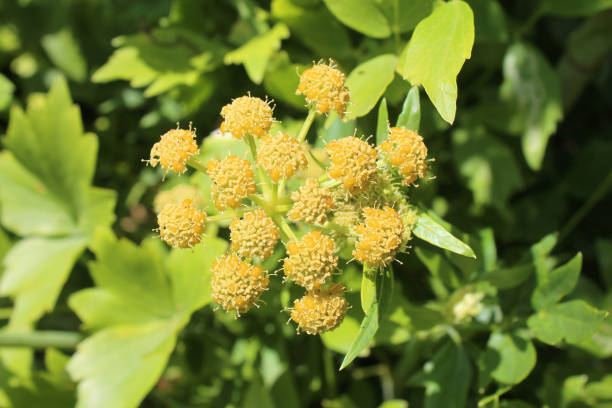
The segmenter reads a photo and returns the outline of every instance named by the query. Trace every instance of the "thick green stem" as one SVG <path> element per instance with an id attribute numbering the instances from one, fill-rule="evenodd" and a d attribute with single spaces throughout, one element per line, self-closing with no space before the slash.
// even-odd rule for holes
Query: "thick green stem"
<path id="1" fill-rule="evenodd" d="M 275 219 L 276 223 L 280 226 L 281 230 L 285 233 L 290 240 L 297 241 L 297 237 L 294 232 L 288 224 L 283 218 L 279 216 L 280 217 L 275 217 Z"/>
<path id="2" fill-rule="evenodd" d="M 310 109 L 308 115 L 305 120 L 297 136 L 297 140 L 300 142 L 304 141 L 309 130 L 313 122 L 316 115 L 316 111 L 314 108 Z"/>
<path id="3" fill-rule="evenodd" d="M 50 347 L 64 349 L 74 349 L 83 338 L 82 334 L 78 332 L 58 331 L 36 331 L 32 332 L 17 333 L 5 332 L 0 332 L 0 347 L 24 347 L 41 349 Z"/>
<path id="4" fill-rule="evenodd" d="M 187 165 L 188 165 L 198 171 L 205 173 L 207 173 L 206 166 L 205 164 L 193 157 L 192 157 L 187 161 Z"/>
<path id="5" fill-rule="evenodd" d="M 263 171 L 256 163 L 256 146 L 254 137 L 250 133 L 244 138 L 249 148 L 259 180 L 262 182 L 262 192 L 267 201 L 273 199 L 273 192 L 268 179 Z"/>

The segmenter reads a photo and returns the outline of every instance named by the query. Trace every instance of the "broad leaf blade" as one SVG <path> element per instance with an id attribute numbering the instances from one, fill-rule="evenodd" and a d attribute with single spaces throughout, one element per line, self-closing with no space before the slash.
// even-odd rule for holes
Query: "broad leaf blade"
<path id="1" fill-rule="evenodd" d="M 352 119 L 366 115 L 373 109 L 377 102 L 393 79 L 397 57 L 392 54 L 384 54 L 371 59 L 357 66 L 349 75 L 346 81 L 346 86 L 350 92 L 350 104 L 348 108 L 347 118 Z"/>
<path id="2" fill-rule="evenodd" d="M 433 245 L 467 257 L 477 258 L 474 251 L 466 244 L 454 236 L 445 228 L 428 215 L 420 211 L 418 214 L 417 220 L 413 228 L 414 235 L 423 240 L 428 242 Z"/>
<path id="3" fill-rule="evenodd" d="M 384 38 L 391 35 L 391 30 L 385 16 L 374 0 L 362 0 L 358 1 L 346 0 L 324 0 L 325 4 L 336 18 L 349 27 L 368 36 L 376 38 Z"/>
<path id="4" fill-rule="evenodd" d="M 578 253 L 577 255 L 565 264 L 550 271 L 542 268 L 537 271 L 537 275 L 538 283 L 536 288 L 532 295 L 531 302 L 535 310 L 541 310 L 552 305 L 571 292 L 577 284 L 582 265 L 582 254 Z"/>

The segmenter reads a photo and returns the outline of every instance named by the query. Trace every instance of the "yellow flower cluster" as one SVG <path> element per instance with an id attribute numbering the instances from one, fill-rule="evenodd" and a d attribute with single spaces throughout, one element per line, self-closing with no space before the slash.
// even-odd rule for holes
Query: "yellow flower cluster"
<path id="1" fill-rule="evenodd" d="M 340 179 L 350 194 L 356 194 L 364 191 L 369 185 L 376 174 L 377 166 L 377 154 L 375 149 L 366 142 L 353 136 L 343 138 L 326 143 L 325 149 L 331 157 L 331 164 L 327 172 L 331 178 Z"/>
<path id="2" fill-rule="evenodd" d="M 256 306 L 260 296 L 267 288 L 269 283 L 269 279 L 261 267 L 252 265 L 242 260 L 234 254 L 230 254 L 214 262 L 211 268 L 212 276 L 211 280 L 212 298 L 217 304 L 227 311 L 234 311 L 239 314 L 247 312 L 251 307 Z"/>
<path id="3" fill-rule="evenodd" d="M 155 197 L 153 206 L 156 213 L 158 213 L 168 204 L 173 204 L 177 205 L 181 203 L 186 199 L 191 199 L 196 207 L 200 207 L 204 204 L 203 199 L 198 190 L 195 186 L 187 184 L 179 184 L 169 190 L 159 192 Z"/>
<path id="4" fill-rule="evenodd" d="M 304 71 L 301 75 L 299 84 L 296 93 L 305 95 L 307 102 L 314 105 L 317 110 L 320 114 L 326 113 L 332 110 L 336 111 L 341 119 L 345 113 L 347 105 L 349 101 L 349 92 L 345 85 L 345 76 L 342 72 L 335 68 L 331 60 L 329 65 L 322 63 L 314 64 L 314 66 Z"/>
<path id="5" fill-rule="evenodd" d="M 198 146 L 195 139 L 196 135 L 195 131 L 191 129 L 191 124 L 189 130 L 181 129 L 172 129 L 161 136 L 161 140 L 152 147 L 150 154 L 149 164 L 154 167 L 159 163 L 164 170 L 169 171 L 173 171 L 179 173 L 185 173 L 187 161 L 193 156 L 199 154 Z"/>
<path id="6" fill-rule="evenodd" d="M 256 164 L 266 170 L 273 181 L 277 182 L 281 179 L 287 179 L 293 176 L 299 170 L 304 169 L 307 165 L 307 160 L 302 146 L 295 138 L 291 137 L 284 133 L 279 132 L 275 135 L 266 135 L 261 140 L 257 151 Z"/>
<path id="7" fill-rule="evenodd" d="M 422 137 L 415 132 L 401 127 L 392 127 L 389 131 L 388 139 L 380 145 L 379 149 L 385 158 L 394 166 L 398 168 L 399 173 L 402 177 L 402 184 L 407 185 L 411 184 L 420 178 L 424 177 L 427 167 L 426 159 L 428 151 Z"/>
<path id="8" fill-rule="evenodd" d="M 312 335 L 321 333 L 332 330 L 339 326 L 342 322 L 346 314 L 348 307 L 348 303 L 343 296 L 345 287 L 341 284 L 332 284 L 329 288 L 318 290 L 309 291 L 300 300 L 295 300 L 291 313 L 291 319 L 297 323 L 300 330 Z"/>
<path id="9" fill-rule="evenodd" d="M 254 175 L 251 164 L 248 160 L 242 159 L 233 155 L 231 155 L 220 161 L 213 159 L 206 166 L 207 172 L 214 184 L 211 186 L 211 192 L 215 201 L 215 207 L 219 210 L 223 210 L 228 207 L 232 208 L 236 208 L 241 205 L 241 200 L 256 193 L 257 189 L 254 180 Z"/>
<path id="10" fill-rule="evenodd" d="M 243 96 L 236 99 L 230 104 L 223 107 L 221 111 L 221 115 L 224 119 L 220 127 L 222 132 L 230 132 L 236 139 L 241 139 L 250 134 L 258 138 L 264 136 L 269 130 L 273 121 L 273 112 L 268 102 L 256 97 L 247 96 Z"/>
<path id="11" fill-rule="evenodd" d="M 328 215 L 334 207 L 334 201 L 331 193 L 329 189 L 320 187 L 317 179 L 308 179 L 298 190 L 292 193 L 291 198 L 294 202 L 293 206 L 287 215 L 290 220 L 295 222 L 303 220 L 305 223 L 312 224 L 316 223 L 323 224 L 327 221 Z"/>
<path id="12" fill-rule="evenodd" d="M 367 208 L 363 208 L 364 223 L 358 225 L 355 229 L 356 233 L 360 236 L 355 245 L 353 256 L 361 262 L 373 266 L 381 266 L 392 262 L 396 254 L 399 250 L 404 240 L 404 225 L 398 213 L 392 208 L 387 206 L 383 209 Z"/>
<path id="13" fill-rule="evenodd" d="M 266 216 L 261 208 L 243 215 L 242 219 L 234 219 L 230 226 L 231 249 L 244 258 L 256 258 L 262 261 L 268 258 L 272 253 L 280 236 L 280 232 L 273 220 Z"/>
<path id="14" fill-rule="evenodd" d="M 298 241 L 290 241 L 287 246 L 287 252 L 289 256 L 284 260 L 284 272 L 287 278 L 308 290 L 316 289 L 323 285 L 331 276 L 336 269 L 338 264 L 338 259 L 334 252 L 335 248 L 334 241 L 329 237 L 324 235 L 318 230 L 313 230 L 304 236 Z"/>
<path id="15" fill-rule="evenodd" d="M 157 218 L 161 238 L 173 248 L 187 248 L 192 247 L 201 241 L 201 236 L 204 232 L 206 224 L 206 213 L 196 208 L 191 199 L 185 199 L 180 205 L 168 204 L 162 209 Z"/>

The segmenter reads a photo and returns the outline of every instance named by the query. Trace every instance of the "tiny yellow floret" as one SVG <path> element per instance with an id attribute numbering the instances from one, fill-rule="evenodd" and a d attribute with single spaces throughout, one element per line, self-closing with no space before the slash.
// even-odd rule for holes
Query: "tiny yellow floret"
<path id="1" fill-rule="evenodd" d="M 179 173 L 183 173 L 187 170 L 186 165 L 189 159 L 193 156 L 199 154 L 199 150 L 196 140 L 196 133 L 190 126 L 189 130 L 181 129 L 172 129 L 161 136 L 161 140 L 153 145 L 148 162 L 153 168 L 159 163 L 164 170 L 169 171 L 173 171 Z"/>
<path id="2" fill-rule="evenodd" d="M 266 171 L 274 182 L 278 182 L 281 179 L 287 179 L 293 176 L 299 170 L 306 168 L 308 162 L 302 146 L 296 139 L 279 131 L 276 135 L 267 135 L 262 138 L 257 150 L 256 163 Z"/>
<path id="3" fill-rule="evenodd" d="M 298 324 L 299 329 L 311 335 L 314 335 L 335 329 L 341 324 L 346 314 L 348 307 L 348 303 L 343 296 L 345 287 L 341 284 L 334 284 L 327 288 L 320 290 L 309 291 L 300 300 L 295 300 L 291 313 L 291 319 Z"/>
<path id="4" fill-rule="evenodd" d="M 180 205 L 168 204 L 164 207 L 158 215 L 157 219 L 159 226 L 159 232 L 162 239 L 174 248 L 187 248 L 192 247 L 200 242 L 206 226 L 206 213 L 196 208 L 191 199 L 185 199 Z"/>
<path id="5" fill-rule="evenodd" d="M 338 258 L 335 254 L 335 245 L 333 239 L 328 236 L 324 235 L 318 230 L 314 230 L 303 236 L 300 241 L 290 241 L 287 245 L 287 251 L 288 257 L 284 259 L 284 272 L 286 277 L 301 286 L 309 290 L 317 289 L 321 286 L 329 279 L 336 269 L 338 264 Z"/>
<path id="6" fill-rule="evenodd" d="M 232 208 L 236 208 L 241 205 L 241 200 L 251 195 L 256 193 L 257 189 L 254 180 L 254 175 L 251 164 L 248 160 L 243 159 L 233 155 L 231 155 L 220 161 L 213 159 L 207 165 L 207 172 L 213 182 L 211 188 L 211 192 L 215 202 L 215 207 L 219 210 L 223 210 L 228 207 Z"/>
<path id="7" fill-rule="evenodd" d="M 349 99 L 349 92 L 345 85 L 345 75 L 339 70 L 335 68 L 333 61 L 330 60 L 330 64 L 318 63 L 306 70 L 301 74 L 300 81 L 296 93 L 305 95 L 307 102 L 315 107 L 320 114 L 326 113 L 332 110 L 336 111 L 341 118 L 344 116 Z"/>
<path id="8" fill-rule="evenodd" d="M 229 131 L 236 139 L 241 139 L 250 134 L 258 138 L 262 137 L 268 132 L 273 121 L 273 112 L 269 102 L 256 97 L 247 96 L 243 96 L 233 100 L 231 104 L 224 106 L 221 111 L 221 115 L 224 119 L 220 127 L 221 131 L 225 133 Z"/>
<path id="9" fill-rule="evenodd" d="M 332 194 L 329 189 L 320 187 L 317 180 L 312 178 L 307 180 L 299 189 L 291 194 L 291 198 L 294 202 L 293 206 L 287 214 L 288 218 L 293 222 L 302 221 L 309 224 L 315 224 L 313 223 L 323 224 L 327 221 L 328 215 L 331 212 L 335 205 Z"/>
<path id="10" fill-rule="evenodd" d="M 388 206 L 383 209 L 367 208 L 362 209 L 365 222 L 355 227 L 355 232 L 359 235 L 359 239 L 356 243 L 353 255 L 358 261 L 373 266 L 385 265 L 391 263 L 402 245 L 404 238 L 404 226 L 400 217 L 395 210 Z"/>
<path id="11" fill-rule="evenodd" d="M 211 268 L 212 278 L 211 278 L 212 300 L 227 311 L 234 311 L 238 314 L 247 312 L 251 307 L 256 306 L 260 296 L 267 288 L 269 283 L 269 279 L 263 269 L 259 266 L 255 266 L 242 260 L 236 254 L 229 254 L 214 262 Z"/>
<path id="12" fill-rule="evenodd" d="M 342 180 L 344 186 L 350 194 L 356 194 L 364 191 L 370 184 L 376 173 L 376 166 L 377 154 L 375 149 L 366 142 L 354 136 L 351 136 L 332 141 L 326 144 L 325 148 L 331 158 L 331 164 L 327 172 L 331 178 Z"/>
<path id="13" fill-rule="evenodd" d="M 157 214 L 168 204 L 173 204 L 177 205 L 181 203 L 186 199 L 191 199 L 196 207 L 201 207 L 205 204 L 202 196 L 196 187 L 192 185 L 182 183 L 184 184 L 179 184 L 169 190 L 161 191 L 155 196 L 153 204 L 154 210 Z"/>
<path id="14" fill-rule="evenodd" d="M 280 232 L 273 220 L 266 216 L 265 212 L 261 208 L 243 215 L 242 219 L 234 219 L 230 226 L 231 249 L 244 258 L 256 258 L 262 261 L 268 258 L 273 252 L 280 235 Z"/>
<path id="15" fill-rule="evenodd" d="M 388 139 L 380 145 L 379 149 L 384 157 L 394 166 L 398 168 L 399 173 L 402 177 L 402 184 L 407 185 L 411 184 L 424 176 L 427 169 L 427 163 L 426 159 L 428 151 L 422 137 L 415 132 L 401 127 L 391 127 L 389 131 Z"/>

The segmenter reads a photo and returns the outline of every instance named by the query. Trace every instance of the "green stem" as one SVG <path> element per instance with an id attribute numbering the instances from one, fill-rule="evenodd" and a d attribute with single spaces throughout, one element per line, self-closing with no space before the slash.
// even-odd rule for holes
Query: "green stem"
<path id="1" fill-rule="evenodd" d="M 314 108 L 310 109 L 308 115 L 305 120 L 298 134 L 297 139 L 300 142 L 304 141 L 307 134 L 313 122 L 316 115 L 316 111 Z"/>
<path id="2" fill-rule="evenodd" d="M 207 172 L 206 165 L 193 157 L 191 157 L 187 162 L 187 164 L 196 170 L 202 172 L 206 174 Z"/>
<path id="3" fill-rule="evenodd" d="M 569 234 L 588 214 L 597 203 L 605 196 L 612 184 L 612 172 L 610 172 L 607 177 L 603 180 L 594 192 L 590 196 L 586 202 L 576 211 L 570 220 L 564 226 L 559 235 L 559 242 L 566 238 Z"/>
<path id="4" fill-rule="evenodd" d="M 484 407 L 490 403 L 495 401 L 496 402 L 500 401 L 499 400 L 500 396 L 509 391 L 512 387 L 508 386 L 499 389 L 493 394 L 482 398 L 478 403 L 478 407 L 480 408 Z"/>
<path id="5" fill-rule="evenodd" d="M 326 171 L 326 168 L 324 164 L 319 160 L 316 157 L 309 148 L 309 154 L 312 159 L 322 170 Z"/>
<path id="6" fill-rule="evenodd" d="M 268 200 L 272 200 L 273 193 L 268 179 L 263 171 L 256 163 L 256 146 L 254 136 L 248 133 L 245 138 L 250 151 L 257 174 L 258 177 L 262 183 L 262 189 L 264 197 Z"/>
<path id="7" fill-rule="evenodd" d="M 50 347 L 64 349 L 74 349 L 83 338 L 82 334 L 78 332 L 58 331 L 35 331 L 33 332 L 16 333 L 6 332 L 0 332 L 0 347 L 26 347 L 30 348 L 41 349 Z"/>
<path id="8" fill-rule="evenodd" d="M 324 225 L 319 227 L 322 229 L 329 231 L 333 231 L 341 233 L 345 235 L 352 235 L 351 231 L 349 227 L 343 226 L 332 222 L 328 222 Z"/>
<path id="9" fill-rule="evenodd" d="M 297 241 L 298 239 L 294 232 L 285 220 L 281 217 L 276 217 L 275 221 L 277 222 L 281 229 L 287 236 L 290 240 Z"/>
<path id="10" fill-rule="evenodd" d="M 241 217 L 244 214 L 251 211 L 255 210 L 254 208 L 250 207 L 245 207 L 247 208 L 243 208 L 228 212 L 226 212 L 212 216 L 207 217 L 207 221 L 212 222 L 220 221 L 225 220 L 232 219 L 237 217 Z"/>
<path id="11" fill-rule="evenodd" d="M 332 188 L 333 188 L 342 184 L 342 181 L 340 180 L 331 179 L 327 181 L 322 183 L 321 182 L 321 187 Z"/>
<path id="12" fill-rule="evenodd" d="M 277 187 L 277 197 L 281 198 L 284 197 L 285 193 L 285 191 L 286 179 L 281 179 Z"/>

